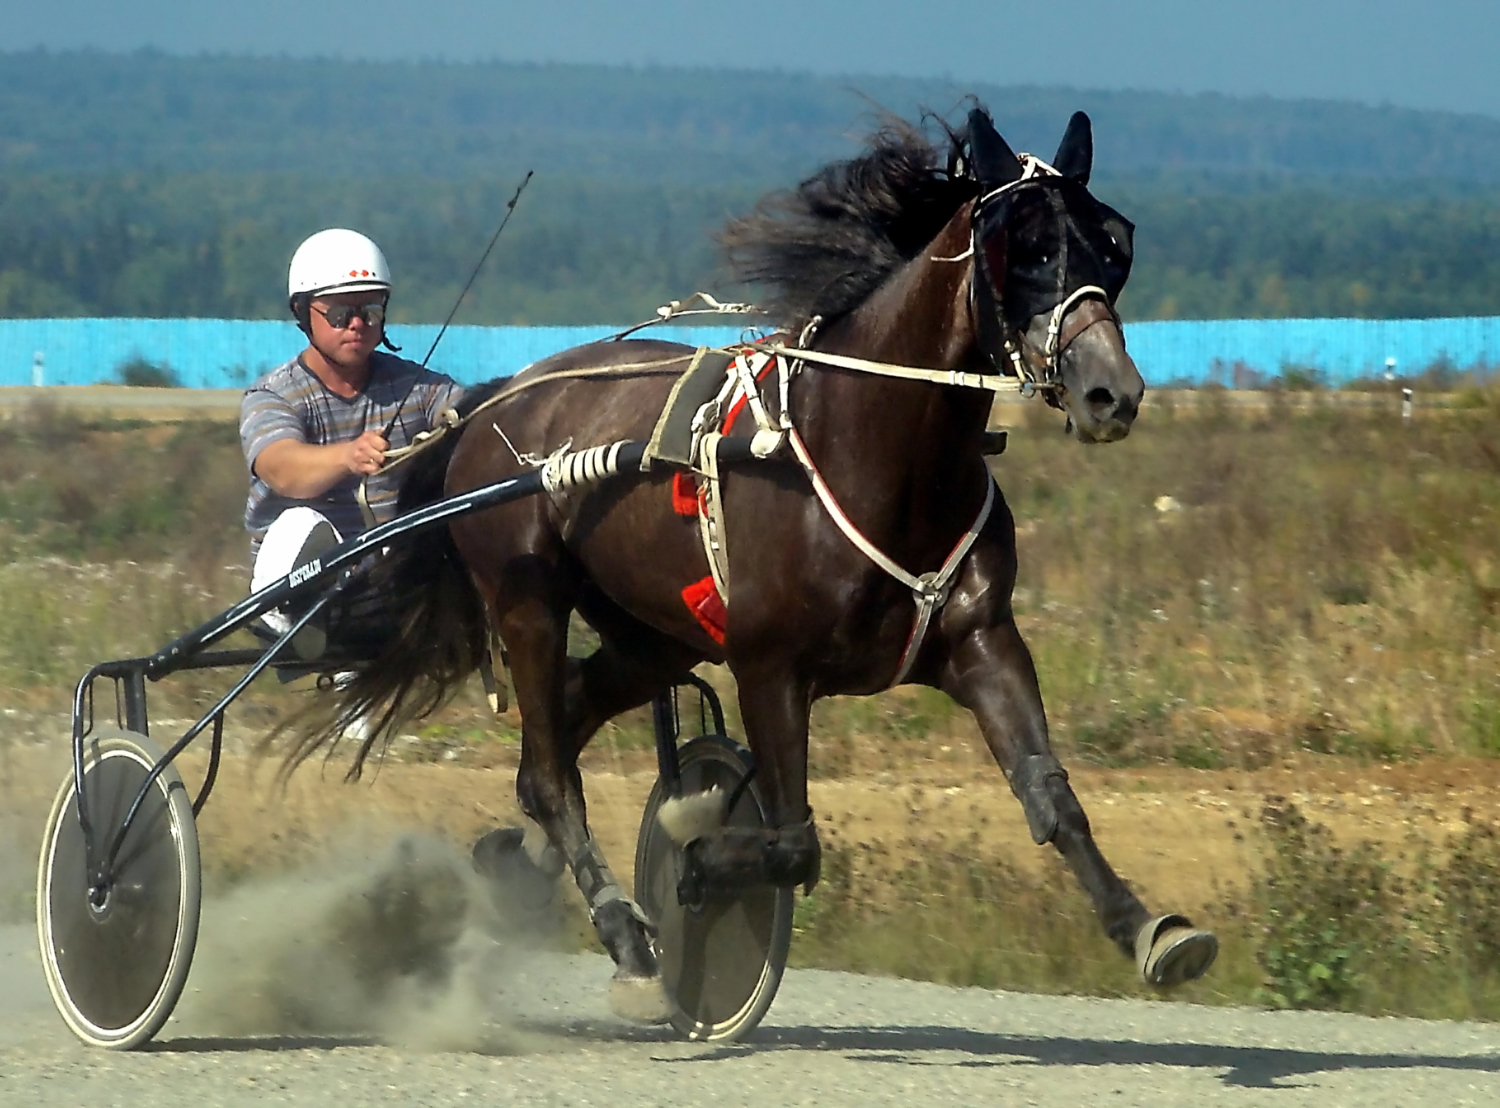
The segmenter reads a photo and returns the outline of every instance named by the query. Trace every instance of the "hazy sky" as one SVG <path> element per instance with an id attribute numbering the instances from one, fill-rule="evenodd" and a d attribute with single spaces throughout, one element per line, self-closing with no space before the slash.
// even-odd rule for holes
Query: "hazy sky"
<path id="1" fill-rule="evenodd" d="M 0 0 L 0 50 L 93 47 L 117 52 L 150 46 L 172 53 L 217 52 L 383 58 L 497 59 L 764 68 L 842 74 L 899 74 L 991 82 L 1342 99 L 1500 115 L 1500 0 L 831 0 L 546 0 L 346 0 L 330 4 L 297 0 Z"/>

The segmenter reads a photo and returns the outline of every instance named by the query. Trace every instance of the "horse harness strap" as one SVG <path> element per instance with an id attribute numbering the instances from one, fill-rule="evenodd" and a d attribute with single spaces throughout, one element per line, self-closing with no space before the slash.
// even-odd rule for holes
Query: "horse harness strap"
<path id="1" fill-rule="evenodd" d="M 1059 388 L 1057 384 L 1035 381 L 1026 376 L 1016 377 L 949 370 L 939 370 L 897 365 L 776 343 L 768 343 L 759 347 L 769 353 L 803 362 L 894 378 L 919 381 L 953 387 L 971 388 L 998 393 L 1013 392 L 1029 396 L 1036 390 Z"/>
<path id="2" fill-rule="evenodd" d="M 1025 340 L 1024 332 L 1008 325 L 997 290 L 989 288 L 985 294 L 1001 324 L 1000 344 L 1011 365 L 1011 372 L 1018 383 L 1037 389 L 1059 390 L 1058 365 L 1062 353 L 1075 338 L 1094 323 L 1108 317 L 1119 325 L 1120 319 L 1109 291 L 1098 285 L 1083 286 L 1064 296 L 1061 281 L 1066 273 L 1067 239 L 1065 235 L 1059 243 L 1064 262 L 1059 268 L 1059 301 L 1052 310 L 1044 348 L 1038 351 Z M 989 314 L 979 304 L 981 282 L 993 281 L 981 259 L 978 227 L 981 210 L 1015 190 L 1036 183 L 1041 179 L 1062 177 L 1057 169 L 1032 154 L 1017 154 L 1022 167 L 1022 176 L 978 197 L 973 203 L 969 248 L 961 254 L 950 258 L 933 258 L 934 262 L 955 262 L 974 258 L 974 278 L 970 285 L 970 308 L 980 331 L 989 329 Z M 1095 315 L 1069 333 L 1063 335 L 1063 322 L 1069 311 L 1081 301 L 1094 298 L 1102 302 L 1108 313 L 1107 317 Z M 1035 367 L 1027 352 L 1038 354 L 1040 364 Z M 1050 394 L 1047 399 L 1052 406 L 1060 406 Z"/>
<path id="3" fill-rule="evenodd" d="M 506 386 L 460 418 L 455 411 L 444 412 L 442 424 L 401 452 L 392 451 L 386 466 L 401 464 L 491 407 L 527 389 L 565 379 L 625 377 L 670 372 L 678 376 L 641 459 L 640 470 L 650 470 L 654 463 L 693 470 L 702 482 L 699 527 L 715 593 L 727 608 L 730 574 L 717 448 L 740 405 L 751 413 L 757 426 L 749 446 L 753 458 L 769 458 L 788 442 L 821 503 L 843 535 L 877 567 L 911 589 L 918 609 L 891 685 L 901 684 L 907 678 L 935 614 L 947 601 L 956 572 L 988 520 L 995 498 L 995 483 L 987 473 L 985 498 L 976 518 L 937 570 L 914 576 L 866 538 L 844 512 L 814 462 L 790 415 L 790 383 L 808 364 L 947 386 L 1029 395 L 1061 387 L 1053 380 L 1032 377 L 1018 352 L 1012 354 L 1017 377 L 898 365 L 810 349 L 818 319 L 812 320 L 793 345 L 773 341 L 722 349 L 699 348 L 683 372 L 681 358 L 560 370 Z M 598 483 L 620 472 L 620 443 L 574 451 L 571 441 L 546 457 L 516 453 L 517 461 L 541 467 L 544 489 L 554 498 Z M 1090 319 L 1059 344 L 1062 319 L 1077 301 L 1104 291 L 1090 287 L 1078 290 L 1056 308 L 1044 356 L 1051 362 L 1061 348 L 1098 319 Z M 761 395 L 759 380 L 774 365 L 777 372 L 780 410 L 774 422 Z"/>
<path id="4" fill-rule="evenodd" d="M 957 570 L 982 531 L 992 510 L 995 496 L 995 482 L 987 471 L 985 497 L 976 519 L 954 547 L 938 570 L 916 575 L 911 574 L 872 543 L 860 532 L 840 506 L 812 459 L 799 433 L 791 428 L 789 438 L 794 453 L 812 483 L 814 491 L 834 522 L 849 541 L 879 568 L 912 590 L 917 606 L 916 618 L 890 686 L 900 685 L 910 673 L 934 613 L 946 604 Z"/>
<path id="5" fill-rule="evenodd" d="M 704 482 L 699 515 L 700 531 L 714 586 L 727 609 L 730 575 L 716 448 L 739 403 L 750 412 L 757 426 L 752 454 L 768 458 L 784 441 L 788 443 L 823 507 L 844 536 L 877 567 L 912 590 L 918 610 L 891 684 L 898 685 L 908 677 L 935 613 L 946 603 L 956 572 L 986 524 L 995 502 L 995 483 L 986 470 L 985 498 L 975 519 L 937 570 L 913 575 L 863 535 L 842 508 L 818 468 L 790 415 L 789 386 L 805 360 L 885 375 L 970 387 L 970 379 L 988 382 L 978 375 L 893 366 L 802 349 L 812 335 L 804 333 L 795 349 L 769 343 L 757 350 L 743 350 L 729 363 L 718 395 L 698 409 L 690 423 L 695 432 L 690 452 L 693 468 Z M 777 371 L 780 400 L 779 416 L 774 422 L 762 400 L 759 379 L 774 364 Z M 665 412 L 658 428 L 669 419 Z M 642 465 L 649 465 L 649 452 Z"/>

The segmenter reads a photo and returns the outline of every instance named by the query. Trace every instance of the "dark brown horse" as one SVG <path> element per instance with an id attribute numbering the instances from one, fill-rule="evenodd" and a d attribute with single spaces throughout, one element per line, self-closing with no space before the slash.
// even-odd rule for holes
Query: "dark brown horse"
<path id="1" fill-rule="evenodd" d="M 570 865 L 614 962 L 617 1006 L 644 1017 L 661 1015 L 656 963 L 644 914 L 618 887 L 589 831 L 577 757 L 604 721 L 651 698 L 704 660 L 730 666 L 771 830 L 709 828 L 694 849 L 707 880 L 803 885 L 816 881 L 820 851 L 807 792 L 809 709 L 818 697 L 873 693 L 890 686 L 914 636 L 914 592 L 879 567 L 836 526 L 801 466 L 783 452 L 728 468 L 721 485 L 731 573 L 722 643 L 684 604 L 683 589 L 709 574 L 697 523 L 673 511 L 670 473 L 625 474 L 566 495 L 540 496 L 474 514 L 393 553 L 386 571 L 402 635 L 344 696 L 345 714 L 374 710 L 387 724 L 429 708 L 479 666 L 492 633 L 505 647 L 524 729 L 517 795 L 533 826 L 490 840 L 490 847 L 546 878 Z M 1129 272 L 1131 225 L 1087 192 L 1093 145 L 1087 116 L 1074 115 L 1051 167 L 1013 154 L 981 109 L 935 145 L 910 126 L 889 123 L 860 158 L 833 165 L 729 226 L 723 239 L 741 275 L 768 288 L 779 321 L 818 351 L 904 366 L 988 374 L 1018 370 L 1040 383 L 1082 442 L 1109 442 L 1127 435 L 1145 390 L 1112 307 Z M 1101 856 L 1082 808 L 1052 751 L 1034 664 L 1011 613 L 1016 554 L 1013 518 L 999 494 L 911 657 L 905 680 L 940 688 L 971 712 L 1023 808 L 1036 843 L 1054 843 L 1090 897 L 1107 933 L 1153 984 L 1172 985 L 1205 972 L 1217 949 L 1214 938 L 1175 916 L 1154 917 Z M 867 541 L 914 575 L 937 570 L 980 516 L 993 480 L 982 453 L 992 394 L 810 363 L 790 384 L 788 414 L 837 502 Z M 626 377 L 561 376 L 496 402 L 442 448 L 417 459 L 403 486 L 405 508 L 501 479 L 570 442 L 576 448 L 646 438 L 691 350 L 661 341 L 622 341 L 570 349 L 469 395 L 464 412 L 508 386 L 583 367 L 670 362 Z M 568 621 L 575 610 L 599 633 L 600 648 L 583 660 L 566 656 Z"/>

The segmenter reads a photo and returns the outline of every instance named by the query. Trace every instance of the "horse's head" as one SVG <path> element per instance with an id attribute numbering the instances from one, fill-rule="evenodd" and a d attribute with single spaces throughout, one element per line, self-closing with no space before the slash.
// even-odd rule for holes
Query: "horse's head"
<path id="1" fill-rule="evenodd" d="M 974 110 L 969 117 L 969 167 L 982 189 L 973 211 L 975 317 L 980 346 L 1001 368 L 1043 388 L 1049 403 L 1066 411 L 1078 439 L 1083 442 L 1113 442 L 1128 434 L 1144 393 L 1144 382 L 1127 350 L 1115 304 L 1131 269 L 1133 224 L 1089 194 L 1087 186 L 1093 158 L 1089 117 L 1079 111 L 1072 118 L 1051 167 L 1029 156 L 1018 157 L 998 134 L 986 111 Z"/>

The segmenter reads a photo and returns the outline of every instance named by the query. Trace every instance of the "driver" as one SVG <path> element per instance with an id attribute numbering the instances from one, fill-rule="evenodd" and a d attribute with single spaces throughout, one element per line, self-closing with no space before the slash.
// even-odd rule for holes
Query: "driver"
<path id="1" fill-rule="evenodd" d="M 374 242 L 359 232 L 335 227 L 306 238 L 291 258 L 288 281 L 289 308 L 308 344 L 301 354 L 256 380 L 244 393 L 238 426 L 251 480 L 244 522 L 251 537 L 252 592 L 266 586 L 323 549 L 394 517 L 398 487 L 396 476 L 379 474 L 388 451 L 408 444 L 419 433 L 433 428 L 464 391 L 450 378 L 376 347 L 398 350 L 385 335 L 384 325 L 392 286 L 386 258 Z M 270 612 L 263 619 L 270 629 L 282 634 L 291 624 L 285 612 Z"/>

